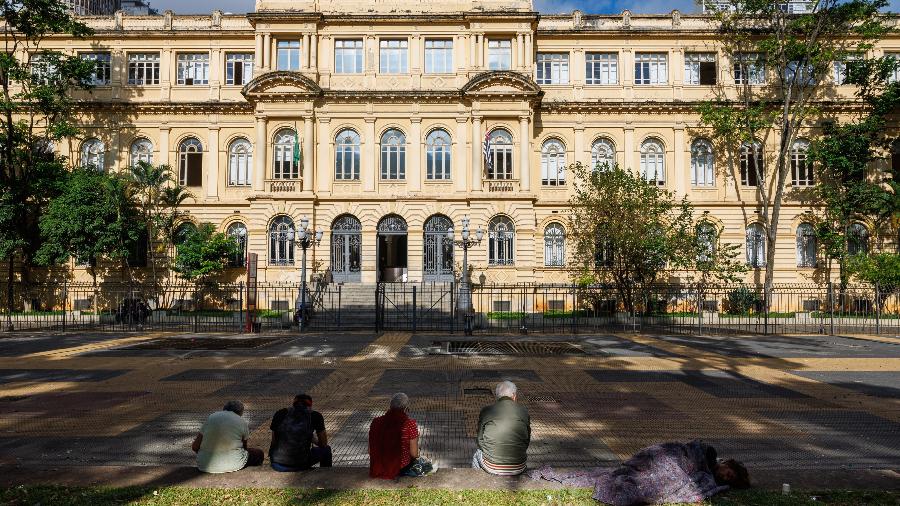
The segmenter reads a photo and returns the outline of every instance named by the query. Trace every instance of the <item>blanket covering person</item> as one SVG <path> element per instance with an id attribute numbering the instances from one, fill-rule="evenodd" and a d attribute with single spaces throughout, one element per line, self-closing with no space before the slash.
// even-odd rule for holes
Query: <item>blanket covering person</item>
<path id="1" fill-rule="evenodd" d="M 403 409 L 391 408 L 382 416 L 375 418 L 370 426 L 369 435 L 370 478 L 395 479 L 403 467 L 402 460 L 402 437 L 403 429 L 409 418 Z"/>
<path id="2" fill-rule="evenodd" d="M 698 440 L 687 443 L 664 443 L 645 448 L 614 469 L 596 469 L 571 473 L 560 473 L 547 466 L 529 473 L 532 478 L 558 482 L 571 487 L 594 487 L 593 499 L 614 506 L 633 506 L 645 504 L 688 503 L 700 502 L 730 488 L 717 484 L 714 473 L 716 465 L 716 450 Z"/>

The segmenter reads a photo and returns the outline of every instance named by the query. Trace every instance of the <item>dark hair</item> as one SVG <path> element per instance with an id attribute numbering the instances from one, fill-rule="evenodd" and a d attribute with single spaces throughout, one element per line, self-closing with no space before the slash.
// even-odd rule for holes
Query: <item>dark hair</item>
<path id="1" fill-rule="evenodd" d="M 728 467 L 734 472 L 734 477 L 726 482 L 720 484 L 728 486 L 735 489 L 742 489 L 750 487 L 750 483 L 749 474 L 745 466 L 740 462 L 733 459 L 729 459 L 720 463 L 719 465 Z"/>
<path id="2" fill-rule="evenodd" d="M 311 407 L 313 400 L 311 396 L 304 393 L 302 393 L 295 396 L 293 404 L 295 407 L 299 407 L 304 406 Z"/>

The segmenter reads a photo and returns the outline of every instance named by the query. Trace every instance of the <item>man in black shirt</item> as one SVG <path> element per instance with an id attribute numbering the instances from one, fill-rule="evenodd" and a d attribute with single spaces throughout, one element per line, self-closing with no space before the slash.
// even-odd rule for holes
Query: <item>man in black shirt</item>
<path id="1" fill-rule="evenodd" d="M 288 472 L 307 470 L 318 464 L 322 467 L 332 467 L 332 452 L 328 442 L 323 416 L 318 412 L 312 410 L 312 397 L 306 394 L 299 394 L 294 399 L 292 407 L 279 410 L 274 414 L 270 428 L 273 433 L 269 453 L 272 468 L 277 471 Z"/>

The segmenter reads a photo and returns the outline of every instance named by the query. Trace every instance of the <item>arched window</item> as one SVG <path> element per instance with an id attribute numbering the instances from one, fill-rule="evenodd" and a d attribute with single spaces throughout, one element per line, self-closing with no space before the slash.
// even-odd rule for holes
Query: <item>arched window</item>
<path id="1" fill-rule="evenodd" d="M 426 139 L 426 176 L 428 180 L 449 180 L 451 176 L 451 149 L 452 145 L 450 135 L 444 130 L 438 129 L 431 132 Z"/>
<path id="2" fill-rule="evenodd" d="M 508 218 L 504 216 L 497 216 L 490 221 L 488 229 L 489 247 L 489 265 L 514 265 L 514 254 L 515 234 L 513 222 Z"/>
<path id="3" fill-rule="evenodd" d="M 362 238 L 361 233 L 362 227 L 361 222 L 353 215 L 343 215 L 334 220 L 331 230 L 331 272 L 335 282 L 358 282 L 361 278 L 361 250 Z"/>
<path id="4" fill-rule="evenodd" d="M 144 162 L 149 164 L 153 164 L 153 150 L 154 148 L 152 142 L 145 138 L 141 138 L 134 141 L 131 146 L 130 151 L 130 162 L 132 167 L 138 165 L 139 162 Z"/>
<path id="5" fill-rule="evenodd" d="M 237 251 L 234 256 L 229 262 L 230 266 L 235 267 L 244 267 L 246 263 L 247 250 L 248 234 L 246 226 L 240 222 L 234 222 L 227 229 L 227 235 L 233 239 L 237 245 Z"/>
<path id="6" fill-rule="evenodd" d="M 511 135 L 505 129 L 496 129 L 491 131 L 487 138 L 487 144 L 484 148 L 487 180 L 497 180 L 512 179 L 513 175 L 513 144 Z"/>
<path id="7" fill-rule="evenodd" d="M 757 223 L 753 223 L 746 228 L 746 251 L 747 263 L 750 267 L 759 268 L 766 266 L 766 238 L 765 231 L 761 224 Z"/>
<path id="8" fill-rule="evenodd" d="M 662 143 L 655 139 L 647 139 L 642 143 L 640 151 L 640 158 L 641 172 L 642 176 L 646 181 L 660 185 L 665 184 L 665 165 L 664 161 L 665 153 Z"/>
<path id="9" fill-rule="evenodd" d="M 355 131 L 350 129 L 346 129 L 339 132 L 335 140 L 335 180 L 360 180 L 360 135 Z"/>
<path id="10" fill-rule="evenodd" d="M 176 256 L 180 247 L 189 237 L 197 231 L 196 225 L 192 222 L 186 221 L 181 224 L 176 228 L 172 237 L 172 242 L 175 248 Z"/>
<path id="11" fill-rule="evenodd" d="M 554 139 L 549 139 L 543 143 L 541 151 L 541 164 L 542 184 L 548 186 L 561 186 L 565 184 L 566 153 L 565 148 L 561 141 Z"/>
<path id="12" fill-rule="evenodd" d="M 691 184 L 700 187 L 715 187 L 714 161 L 712 145 L 706 139 L 696 139 L 691 146 Z"/>
<path id="13" fill-rule="evenodd" d="M 232 186 L 249 186 L 252 182 L 251 174 L 252 168 L 252 146 L 248 140 L 241 138 L 233 141 L 229 147 L 229 169 L 228 184 Z"/>
<path id="14" fill-rule="evenodd" d="M 105 171 L 105 145 L 98 139 L 92 138 L 87 140 L 82 144 L 81 153 L 81 165 L 84 167 L 90 167 L 100 171 Z"/>
<path id="15" fill-rule="evenodd" d="M 796 233 L 796 243 L 797 267 L 816 267 L 817 263 L 817 240 L 813 226 L 808 223 L 803 223 L 798 226 Z"/>
<path id="16" fill-rule="evenodd" d="M 405 136 L 401 131 L 394 129 L 385 131 L 381 138 L 381 178 L 384 180 L 401 180 L 405 179 L 405 158 L 406 140 Z"/>
<path id="17" fill-rule="evenodd" d="M 565 232 L 563 227 L 558 223 L 551 223 L 546 227 L 544 232 L 545 260 L 545 266 L 552 267 L 561 267 L 565 266 Z"/>
<path id="18" fill-rule="evenodd" d="M 591 166 L 596 170 L 603 170 L 611 168 L 615 165 L 615 146 L 609 139 L 603 138 L 599 138 L 593 142 L 591 153 Z"/>
<path id="19" fill-rule="evenodd" d="M 608 238 L 598 231 L 595 237 L 594 264 L 595 268 L 607 268 L 612 266 L 613 262 L 612 246 Z"/>
<path id="20" fill-rule="evenodd" d="M 847 246 L 849 255 L 868 254 L 869 248 L 869 232 L 865 225 L 858 223 L 854 223 L 849 226 L 847 237 Z"/>
<path id="21" fill-rule="evenodd" d="M 203 147 L 200 141 L 195 138 L 188 138 L 181 142 L 179 146 L 179 182 L 180 186 L 198 187 L 202 186 Z"/>
<path id="22" fill-rule="evenodd" d="M 809 141 L 802 139 L 798 139 L 793 144 L 791 148 L 790 155 L 792 182 L 792 186 L 808 186 L 812 185 L 814 181 L 812 164 L 808 163 L 808 157 Z"/>
<path id="23" fill-rule="evenodd" d="M 300 157 L 299 144 L 295 131 L 291 129 L 282 129 L 276 133 L 274 140 L 274 158 L 273 179 L 299 179 L 299 161 Z"/>
<path id="24" fill-rule="evenodd" d="M 697 262 L 710 262 L 714 257 L 718 240 L 718 233 L 716 227 L 711 223 L 704 221 L 696 225 L 697 253 Z"/>
<path id="25" fill-rule="evenodd" d="M 272 222 L 269 229 L 269 265 L 292 265 L 294 262 L 294 227 L 293 221 L 287 216 L 282 215 L 275 218 Z"/>
<path id="26" fill-rule="evenodd" d="M 741 182 L 742 186 L 756 187 L 759 183 L 759 177 L 762 173 L 763 156 L 762 147 L 757 141 L 753 143 L 745 143 L 741 145 L 739 152 L 739 159 Z"/>

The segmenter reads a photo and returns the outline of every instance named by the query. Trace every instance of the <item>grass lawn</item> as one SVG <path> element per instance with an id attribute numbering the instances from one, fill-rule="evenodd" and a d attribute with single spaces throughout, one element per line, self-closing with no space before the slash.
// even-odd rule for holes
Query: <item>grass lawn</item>
<path id="1" fill-rule="evenodd" d="M 77 488 L 38 486 L 24 486 L 0 490 L 0 506 L 36 505 L 73 505 L 96 506 L 129 504 L 142 505 L 213 505 L 217 506 L 240 505 L 348 505 L 358 506 L 441 505 L 536 505 L 598 505 L 590 497 L 591 491 L 587 489 L 507 491 L 490 491 L 486 490 L 462 491 L 420 489 L 374 490 L 251 489 L 206 489 L 173 487 L 155 488 Z M 725 494 L 705 504 L 727 506 L 767 506 L 828 505 L 853 506 L 875 505 L 900 506 L 900 492 L 836 491 L 817 493 L 796 492 L 787 496 L 774 492 L 749 490 Z"/>

